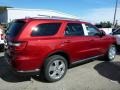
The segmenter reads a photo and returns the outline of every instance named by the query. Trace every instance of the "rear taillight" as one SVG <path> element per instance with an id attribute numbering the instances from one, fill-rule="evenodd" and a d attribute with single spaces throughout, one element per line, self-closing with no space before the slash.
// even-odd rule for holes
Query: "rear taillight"
<path id="1" fill-rule="evenodd" d="M 6 39 L 5 38 L 4 34 L 2 34 L 1 37 L 2 40 Z"/>
<path id="2" fill-rule="evenodd" d="M 4 40 L 4 34 L 0 34 L 1 41 L 2 40 Z"/>
<path id="3" fill-rule="evenodd" d="M 23 41 L 21 42 L 9 42 L 8 45 L 10 46 L 15 50 L 21 50 L 25 49 L 25 48 L 27 44 L 28 43 Z"/>

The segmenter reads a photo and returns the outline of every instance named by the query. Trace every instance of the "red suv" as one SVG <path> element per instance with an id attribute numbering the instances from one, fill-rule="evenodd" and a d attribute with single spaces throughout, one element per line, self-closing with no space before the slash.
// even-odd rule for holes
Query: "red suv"
<path id="1" fill-rule="evenodd" d="M 5 48 L 6 48 L 5 52 L 5 56 L 7 60 L 14 69 L 16 72 L 23 73 L 29 73 L 33 74 L 34 72 L 38 72 L 43 71 L 43 73 L 45 77 L 45 79 L 51 82 L 57 81 L 64 77 L 68 67 L 73 64 L 79 63 L 79 62 L 103 56 L 105 57 L 104 60 L 106 61 L 110 61 L 114 59 L 116 54 L 116 48 L 115 46 L 116 42 L 114 37 L 105 35 L 106 34 L 102 31 L 98 30 L 94 25 L 90 24 L 90 23 L 72 19 L 58 18 L 28 18 L 24 19 L 19 19 L 14 21 L 10 26 L 6 34 Z"/>

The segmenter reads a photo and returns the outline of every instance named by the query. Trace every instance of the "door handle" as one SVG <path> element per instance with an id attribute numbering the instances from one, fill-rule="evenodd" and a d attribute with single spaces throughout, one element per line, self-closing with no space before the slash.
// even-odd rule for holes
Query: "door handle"
<path id="1" fill-rule="evenodd" d="M 72 41 L 69 40 L 67 40 L 62 43 L 70 43 Z"/>

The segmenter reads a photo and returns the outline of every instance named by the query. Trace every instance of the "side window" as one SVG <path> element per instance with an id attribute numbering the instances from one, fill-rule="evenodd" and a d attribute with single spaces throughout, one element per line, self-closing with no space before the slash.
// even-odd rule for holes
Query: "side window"
<path id="1" fill-rule="evenodd" d="M 113 34 L 120 34 L 120 29 L 116 30 L 118 31 L 113 32 Z"/>
<path id="2" fill-rule="evenodd" d="M 95 36 L 101 32 L 94 26 L 90 24 L 86 24 L 86 28 L 88 33 L 88 36 Z"/>
<path id="3" fill-rule="evenodd" d="M 69 25 L 68 23 L 65 31 L 65 35 L 68 36 L 83 36 L 84 34 L 83 28 L 81 24 L 75 23 L 69 23 Z"/>
<path id="4" fill-rule="evenodd" d="M 46 24 L 41 24 L 37 26 L 34 28 L 33 27 L 32 34 L 30 35 L 35 36 L 48 36 L 55 35 L 58 31 L 60 27 L 61 23 L 44 23 Z"/>

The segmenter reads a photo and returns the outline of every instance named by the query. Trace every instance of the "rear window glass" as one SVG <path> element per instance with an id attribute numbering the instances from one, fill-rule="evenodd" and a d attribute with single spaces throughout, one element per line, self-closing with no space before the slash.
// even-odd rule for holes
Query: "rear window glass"
<path id="1" fill-rule="evenodd" d="M 22 29 L 25 24 L 25 22 L 23 21 L 14 21 L 16 22 L 12 22 L 8 28 L 8 30 L 6 34 L 12 37 L 13 37 L 17 36 Z"/>
<path id="2" fill-rule="evenodd" d="M 53 35 L 57 33 L 60 27 L 61 23 L 46 23 L 44 24 L 40 24 L 32 29 L 32 36 L 48 36 Z"/>

